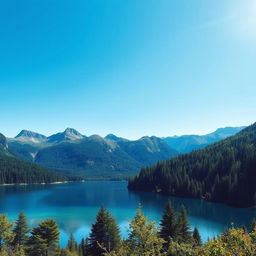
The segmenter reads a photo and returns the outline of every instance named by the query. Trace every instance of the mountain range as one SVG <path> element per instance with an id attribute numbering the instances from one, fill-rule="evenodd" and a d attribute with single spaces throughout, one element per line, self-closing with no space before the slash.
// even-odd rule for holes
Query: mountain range
<path id="1" fill-rule="evenodd" d="M 137 140 L 130 140 L 110 134 L 105 137 L 94 135 L 88 137 L 71 128 L 67 128 L 64 132 L 60 132 L 47 137 L 47 136 L 27 130 L 23 130 L 14 138 L 8 138 L 5 144 L 11 154 L 23 159 L 43 166 L 66 174 L 78 175 L 87 178 L 100 179 L 125 178 L 136 175 L 142 167 L 153 165 L 160 161 L 166 160 L 176 156 L 181 153 L 187 152 L 207 145 L 234 134 L 241 130 L 242 127 L 229 127 L 216 130 L 218 131 L 204 136 L 194 135 L 190 135 L 162 138 L 145 136 Z"/>
<path id="2" fill-rule="evenodd" d="M 14 139 L 8 139 L 8 145 L 11 152 L 16 156 L 41 165 L 68 174 L 74 174 L 89 178 L 126 178 L 136 174 L 142 166 L 152 165 L 158 161 L 167 159 L 178 154 L 178 152 L 169 147 L 161 138 L 145 136 L 138 140 L 132 141 L 118 137 L 114 135 L 110 134 L 104 138 L 97 135 L 93 135 L 88 137 L 81 134 L 73 128 L 68 128 L 64 131 L 47 137 L 37 133 L 26 130 L 22 130 Z"/>
<path id="3" fill-rule="evenodd" d="M 240 126 L 242 127 L 230 127 L 220 128 L 213 132 L 205 135 L 188 135 L 178 136 L 166 137 L 162 139 L 171 147 L 180 153 L 187 153 L 192 151 L 193 150 L 200 149 L 205 147 L 216 142 L 231 136 L 234 135 L 239 132 L 246 127 L 244 126 Z"/>

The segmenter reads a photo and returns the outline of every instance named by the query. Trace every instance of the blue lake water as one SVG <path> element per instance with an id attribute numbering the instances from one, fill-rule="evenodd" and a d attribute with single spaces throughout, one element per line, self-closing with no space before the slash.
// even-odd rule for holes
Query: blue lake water
<path id="1" fill-rule="evenodd" d="M 63 184 L 45 185 L 11 186 L 0 186 L 0 213 L 7 213 L 10 220 L 15 220 L 20 212 L 24 211 L 28 218 L 30 227 L 34 226 L 42 220 L 46 218 L 54 218 L 58 223 L 61 233 L 61 245 L 65 246 L 70 233 L 74 234 L 75 238 L 79 241 L 84 237 L 88 236 L 91 226 L 95 219 L 99 206 L 102 205 L 108 209 L 116 219 L 120 227 L 122 236 L 126 238 L 129 220 L 134 217 L 138 204 L 141 203 L 145 214 L 150 220 L 154 220 L 158 223 L 162 215 L 167 200 L 171 199 L 176 210 L 178 210 L 180 205 L 184 204 L 188 211 L 191 228 L 197 226 L 204 241 L 211 237 L 215 236 L 229 227 L 232 221 L 236 225 L 244 225 L 249 227 L 252 219 L 256 214 L 256 210 L 232 208 L 228 206 L 192 199 L 169 197 L 151 193 L 132 192 L 127 190 L 127 181 L 87 181 L 83 183 L 81 182 Z"/>

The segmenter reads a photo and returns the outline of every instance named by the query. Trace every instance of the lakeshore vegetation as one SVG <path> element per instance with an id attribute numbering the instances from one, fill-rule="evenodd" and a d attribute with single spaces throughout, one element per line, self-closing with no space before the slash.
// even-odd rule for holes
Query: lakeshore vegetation
<path id="1" fill-rule="evenodd" d="M 72 233 L 65 248 L 59 247 L 60 234 L 57 223 L 52 219 L 46 219 L 30 230 L 28 226 L 26 217 L 24 213 L 20 213 L 18 218 L 14 224 L 10 222 L 5 214 L 0 214 L 0 256 L 161 256 L 252 256 L 256 255 L 256 220 L 253 220 L 251 227 L 247 230 L 245 227 L 235 228 L 232 224 L 229 229 L 215 238 L 210 240 L 203 244 L 201 240 L 199 232 L 196 227 L 192 232 L 187 216 L 186 208 L 182 205 L 177 213 L 169 200 L 167 204 L 159 225 L 154 222 L 148 221 L 144 215 L 141 206 L 139 206 L 136 215 L 130 222 L 127 239 L 122 240 L 120 234 L 119 228 L 115 220 L 112 216 L 104 207 L 100 207 L 94 224 L 92 224 L 90 235 L 79 243 L 75 239 Z"/>
<path id="2" fill-rule="evenodd" d="M 23 184 L 42 183 L 49 183 L 69 181 L 77 181 L 82 179 L 76 176 L 71 176 L 59 173 L 40 166 L 17 158 L 11 157 L 13 156 L 0 155 L 0 184 L 20 184 L 25 183 Z"/>
<path id="3" fill-rule="evenodd" d="M 255 184 L 256 178 L 256 123 L 255 123 L 233 136 L 200 150 L 194 151 L 192 153 L 180 155 L 167 161 L 161 162 L 154 166 L 147 167 L 142 169 L 139 174 L 129 181 L 129 189 L 154 192 L 175 196 L 198 198 L 216 202 L 228 204 L 237 207 L 256 207 L 256 188 Z"/>

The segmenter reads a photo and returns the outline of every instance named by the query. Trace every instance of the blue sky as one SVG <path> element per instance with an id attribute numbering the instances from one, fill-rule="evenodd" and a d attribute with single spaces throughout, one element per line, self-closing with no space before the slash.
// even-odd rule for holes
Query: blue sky
<path id="1" fill-rule="evenodd" d="M 255 122 L 256 104 L 255 98 L 256 92 L 256 1 L 252 0 L 126 0 L 43 0 L 9 0 L 0 2 L 0 88 L 1 132 L 7 136 L 13 137 L 22 129 L 28 129 L 48 135 L 72 126 L 86 135 L 96 134 L 105 135 L 110 133 L 129 138 L 136 138 L 146 135 L 166 136 L 175 134 L 208 133 L 219 127 L 247 125 Z"/>

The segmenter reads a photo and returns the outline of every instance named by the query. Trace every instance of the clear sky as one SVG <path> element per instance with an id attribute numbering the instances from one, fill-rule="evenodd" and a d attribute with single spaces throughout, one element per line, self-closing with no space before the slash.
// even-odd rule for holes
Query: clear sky
<path id="1" fill-rule="evenodd" d="M 256 120 L 256 0 L 99 0 L 9 0 L 0 2 L 0 132 L 13 138 L 21 129 L 28 129 L 48 135 L 72 126 L 86 135 L 99 134 L 103 136 L 110 133 L 129 138 L 136 138 L 146 135 L 166 136 L 175 134 L 208 133 L 219 127 L 249 125 Z"/>

